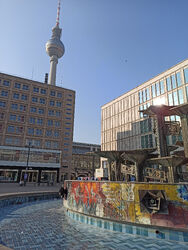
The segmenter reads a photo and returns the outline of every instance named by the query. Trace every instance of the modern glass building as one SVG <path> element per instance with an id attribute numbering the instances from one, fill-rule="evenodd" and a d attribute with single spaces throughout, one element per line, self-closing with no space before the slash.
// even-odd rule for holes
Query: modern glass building
<path id="1" fill-rule="evenodd" d="M 188 102 L 188 58 L 162 73 L 126 93 L 110 102 L 102 106 L 101 115 L 101 151 L 113 151 L 130 150 L 156 147 L 155 123 L 153 119 L 148 117 L 139 111 L 147 109 L 151 105 L 158 105 L 162 104 L 169 105 L 180 105 Z M 177 141 L 182 140 L 181 136 L 174 135 L 166 137 L 169 145 L 174 145 Z M 178 116 L 165 117 L 167 121 L 181 121 Z"/>

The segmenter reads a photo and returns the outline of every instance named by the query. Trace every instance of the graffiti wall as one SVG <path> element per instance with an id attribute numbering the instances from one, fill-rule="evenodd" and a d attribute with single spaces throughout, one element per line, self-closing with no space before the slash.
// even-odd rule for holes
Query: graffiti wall
<path id="1" fill-rule="evenodd" d="M 164 184 L 124 183 L 116 182 L 72 181 L 67 181 L 68 189 L 67 208 L 86 214 L 110 219 L 130 222 L 135 223 L 161 226 L 188 229 L 188 184 Z"/>

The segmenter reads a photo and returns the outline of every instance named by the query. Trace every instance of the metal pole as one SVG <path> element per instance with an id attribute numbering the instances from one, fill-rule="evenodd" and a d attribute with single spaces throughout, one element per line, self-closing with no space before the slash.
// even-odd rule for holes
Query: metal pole
<path id="1" fill-rule="evenodd" d="M 92 176 L 94 180 L 94 164 L 95 156 L 93 155 L 92 170 Z"/>
<path id="2" fill-rule="evenodd" d="M 26 166 L 26 170 L 28 170 L 29 158 L 30 154 L 31 142 L 29 142 L 28 149 L 27 162 Z"/>

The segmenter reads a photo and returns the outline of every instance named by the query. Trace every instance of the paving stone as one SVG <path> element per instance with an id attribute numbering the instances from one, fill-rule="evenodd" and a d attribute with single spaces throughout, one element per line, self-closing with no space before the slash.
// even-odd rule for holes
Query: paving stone
<path id="1" fill-rule="evenodd" d="M 63 249 L 67 250 L 71 249 L 75 250 L 94 249 L 102 250 L 103 249 L 107 250 L 120 249 L 140 249 L 138 250 L 153 249 L 157 250 L 160 249 L 173 250 L 175 249 L 188 250 L 188 244 L 158 239 L 153 239 L 142 236 L 137 236 L 124 233 L 120 233 L 111 231 L 85 224 L 75 221 L 67 216 L 64 211 L 61 200 L 49 200 L 47 201 L 41 201 L 24 204 L 16 205 L 0 209 L 0 243 L 10 248 L 18 250 L 30 250 L 41 249 L 56 250 Z"/>

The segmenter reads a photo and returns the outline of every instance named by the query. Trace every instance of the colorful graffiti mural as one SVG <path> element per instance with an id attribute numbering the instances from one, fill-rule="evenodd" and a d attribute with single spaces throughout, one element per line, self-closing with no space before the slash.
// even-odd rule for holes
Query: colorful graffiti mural
<path id="1" fill-rule="evenodd" d="M 174 184 L 128 183 L 113 182 L 67 181 L 69 191 L 68 194 L 67 207 L 72 210 L 83 213 L 87 215 L 95 216 L 127 222 L 152 225 L 188 229 L 188 185 Z"/>

